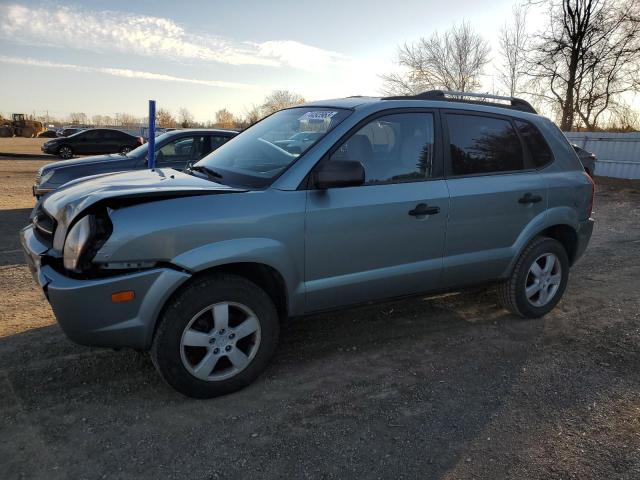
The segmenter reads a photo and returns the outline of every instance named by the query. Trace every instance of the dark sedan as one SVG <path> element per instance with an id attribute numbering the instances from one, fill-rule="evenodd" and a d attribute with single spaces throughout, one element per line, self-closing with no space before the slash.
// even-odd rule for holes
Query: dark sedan
<path id="1" fill-rule="evenodd" d="M 33 194 L 38 197 L 54 190 L 66 183 L 79 178 L 101 174 L 148 168 L 147 160 L 148 148 L 148 142 L 125 155 L 117 154 L 94 156 L 56 162 L 43 166 L 38 172 L 33 189 Z M 171 131 L 156 137 L 156 158 L 158 167 L 184 169 L 187 165 L 196 162 L 238 134 L 236 131 L 216 129 L 187 129 Z"/>
<path id="2" fill-rule="evenodd" d="M 572 145 L 578 156 L 585 170 L 589 176 L 594 177 L 597 158 L 595 154 L 588 151 L 574 144 Z"/>
<path id="3" fill-rule="evenodd" d="M 86 155 L 93 155 L 115 153 L 126 154 L 144 143 L 142 137 L 137 137 L 121 131 L 112 129 L 87 129 L 66 137 L 57 138 L 44 143 L 41 149 L 45 153 L 56 155 L 63 159 L 71 159 L 75 154 Z"/>

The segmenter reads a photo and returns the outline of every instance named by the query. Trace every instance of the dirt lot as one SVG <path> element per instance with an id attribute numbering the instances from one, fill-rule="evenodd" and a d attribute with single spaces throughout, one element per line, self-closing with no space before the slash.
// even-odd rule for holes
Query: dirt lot
<path id="1" fill-rule="evenodd" d="M 517 320 L 497 307 L 491 292 L 481 291 L 396 302 L 303 319 L 285 328 L 276 361 L 254 385 L 234 395 L 208 401 L 188 400 L 163 385 L 146 356 L 128 351 L 95 350 L 74 345 L 64 337 L 22 262 L 16 236 L 33 203 L 28 190 L 35 170 L 43 162 L 0 160 L 0 373 L 0 461 L 2 478 L 328 478 L 567 479 L 640 479 L 640 185 L 628 182 L 598 186 L 596 205 L 597 228 L 587 254 L 573 269 L 567 294 L 554 312 L 542 320 Z"/>
<path id="2" fill-rule="evenodd" d="M 13 137 L 9 138 L 0 138 L 0 157 L 4 155 L 27 156 L 35 156 L 45 158 L 44 154 L 41 151 L 41 146 L 47 141 L 52 139 L 48 138 L 32 138 Z M 53 162 L 56 157 L 50 156 Z"/>

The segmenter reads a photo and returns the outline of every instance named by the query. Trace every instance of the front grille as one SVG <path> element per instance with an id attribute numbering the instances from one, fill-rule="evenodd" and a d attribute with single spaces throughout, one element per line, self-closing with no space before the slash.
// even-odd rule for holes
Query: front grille
<path id="1" fill-rule="evenodd" d="M 55 219 L 50 216 L 39 206 L 32 219 L 32 223 L 37 237 L 47 245 L 52 246 L 56 223 Z"/>

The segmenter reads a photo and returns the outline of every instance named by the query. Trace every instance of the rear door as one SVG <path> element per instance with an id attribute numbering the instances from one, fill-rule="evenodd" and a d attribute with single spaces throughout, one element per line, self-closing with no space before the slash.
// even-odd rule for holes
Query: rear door
<path id="1" fill-rule="evenodd" d="M 524 228 L 538 216 L 545 213 L 547 202 L 547 191 L 544 181 L 524 144 L 514 121 L 506 116 L 457 111 L 443 111 L 443 127 L 446 147 L 445 166 L 450 199 L 450 209 L 443 269 L 443 287 L 477 283 L 498 278 L 507 267 L 514 254 L 515 243 Z"/>
<path id="2" fill-rule="evenodd" d="M 449 199 L 441 167 L 441 148 L 438 117 L 434 110 L 414 110 L 380 115 L 361 123 L 319 163 L 341 160 L 359 161 L 365 169 L 365 184 L 361 186 L 316 190 L 311 184 L 307 198 L 305 249 L 305 269 L 307 309 L 311 311 L 414 293 L 437 288 L 440 276 Z"/>
<path id="3" fill-rule="evenodd" d="M 96 155 L 97 154 L 105 153 L 104 148 L 104 136 L 102 130 L 89 130 L 80 134 L 76 137 L 74 137 L 74 143 L 73 148 L 75 153 L 82 154 Z"/>

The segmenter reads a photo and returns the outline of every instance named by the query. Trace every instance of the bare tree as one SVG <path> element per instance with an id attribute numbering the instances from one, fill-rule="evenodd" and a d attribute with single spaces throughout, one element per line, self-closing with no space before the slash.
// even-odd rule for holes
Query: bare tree
<path id="1" fill-rule="evenodd" d="M 184 107 L 179 110 L 179 111 L 178 115 L 180 124 L 182 128 L 188 128 L 192 126 L 194 126 L 194 118 L 190 111 Z"/>
<path id="2" fill-rule="evenodd" d="M 613 105 L 620 94 L 633 88 L 637 80 L 638 56 L 640 49 L 638 5 L 635 0 L 545 0 L 549 13 L 549 23 L 535 49 L 530 74 L 537 83 L 542 85 L 543 97 L 560 113 L 560 128 L 567 131 L 581 123 L 591 130 L 596 127 L 601 116 Z"/>
<path id="3" fill-rule="evenodd" d="M 285 90 L 275 90 L 265 98 L 264 102 L 261 108 L 263 116 L 266 116 L 279 110 L 306 102 L 303 97 L 295 93 Z"/>
<path id="4" fill-rule="evenodd" d="M 163 128 L 174 128 L 178 125 L 175 119 L 169 111 L 161 108 L 156 111 L 156 123 L 158 127 Z"/>
<path id="5" fill-rule="evenodd" d="M 236 120 L 234 116 L 231 112 L 226 109 L 221 109 L 216 112 L 215 116 L 216 120 L 214 125 L 219 128 L 236 128 Z"/>
<path id="6" fill-rule="evenodd" d="M 263 117 L 261 107 L 253 104 L 250 108 L 246 110 L 243 122 L 246 126 L 250 126 L 259 121 Z"/>
<path id="7" fill-rule="evenodd" d="M 69 114 L 69 122 L 74 125 L 83 125 L 88 123 L 88 118 L 86 114 L 82 112 L 73 112 Z"/>
<path id="8" fill-rule="evenodd" d="M 506 23 L 500 31 L 499 38 L 499 52 L 501 59 L 501 64 L 498 71 L 498 78 L 500 82 L 513 98 L 520 90 L 520 85 L 523 81 L 526 73 L 526 52 L 529 42 L 529 37 L 526 24 L 527 14 L 527 6 L 517 5 L 512 8 L 512 18 L 510 23 Z"/>
<path id="9" fill-rule="evenodd" d="M 125 127 L 129 127 L 137 125 L 141 122 L 139 119 L 133 115 L 128 113 L 120 113 L 119 115 L 120 125 Z"/>
<path id="10" fill-rule="evenodd" d="M 459 26 L 454 25 L 441 35 L 437 32 L 427 39 L 421 38 L 416 42 L 399 47 L 397 62 L 406 71 L 401 74 L 394 73 L 381 76 L 385 83 L 383 90 L 385 94 L 392 95 L 414 94 L 424 90 L 442 88 L 447 90 L 470 91 L 480 86 L 480 77 L 485 66 L 489 60 L 490 47 L 485 39 L 475 32 L 466 21 Z"/>

